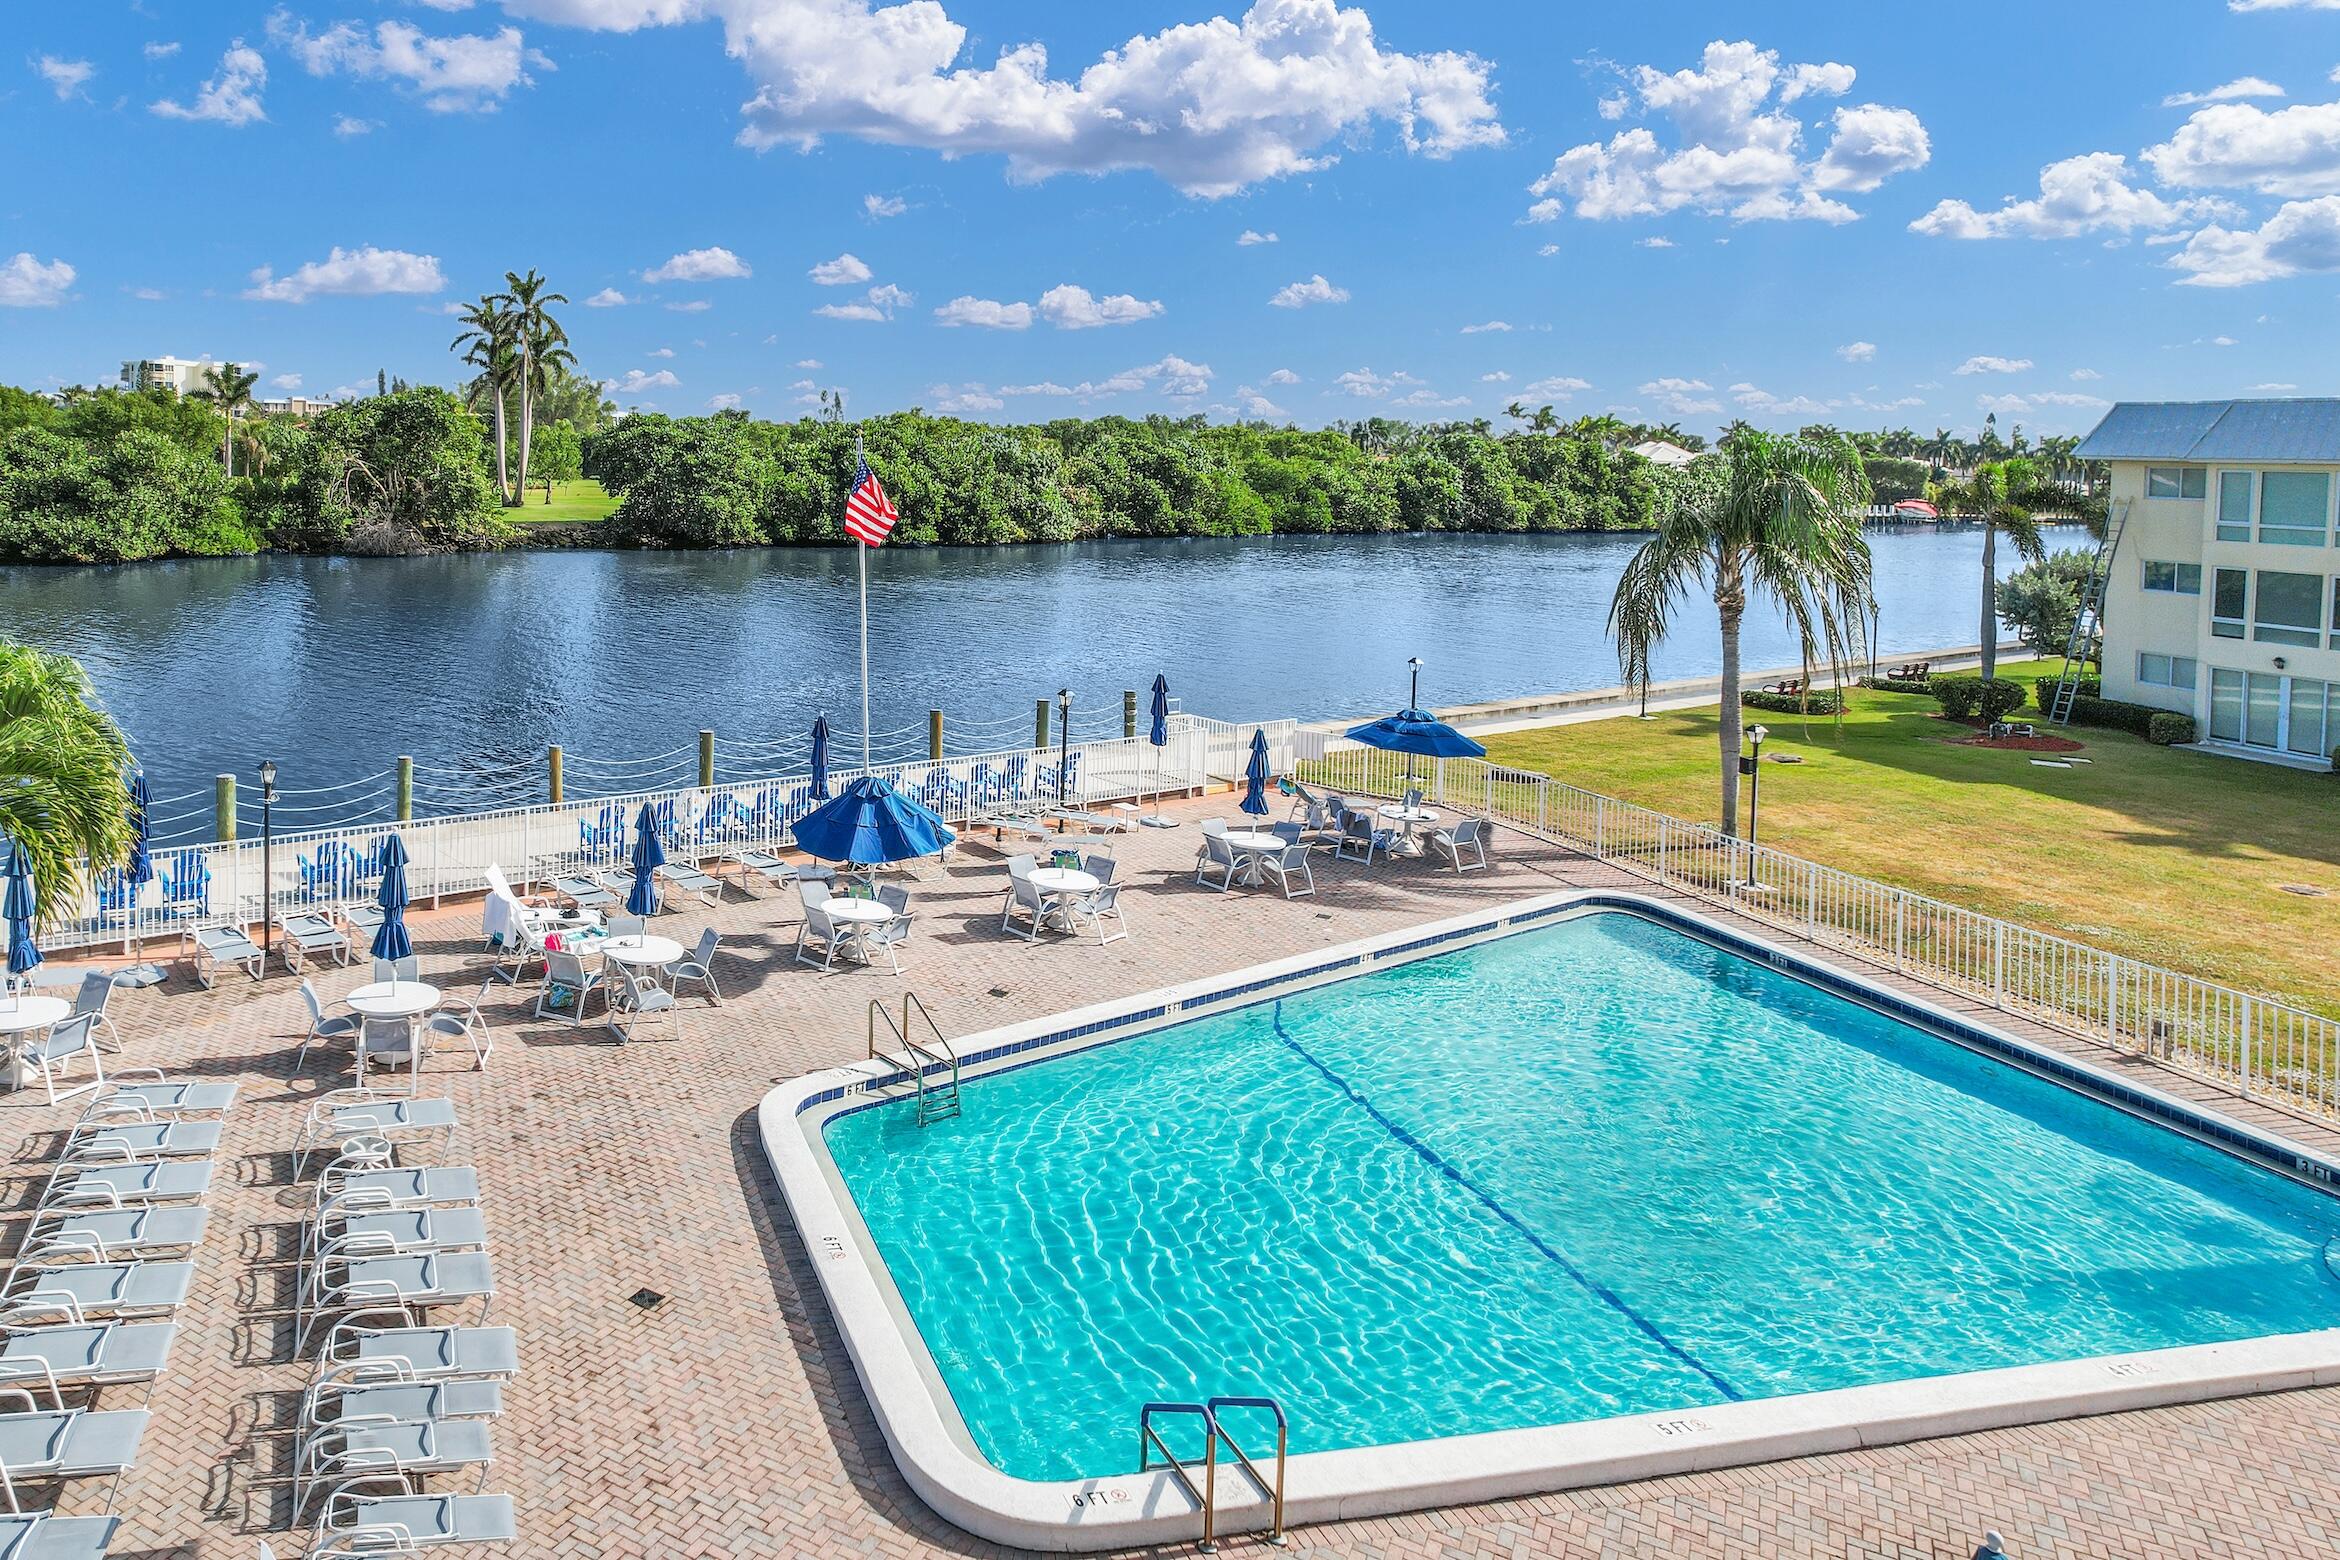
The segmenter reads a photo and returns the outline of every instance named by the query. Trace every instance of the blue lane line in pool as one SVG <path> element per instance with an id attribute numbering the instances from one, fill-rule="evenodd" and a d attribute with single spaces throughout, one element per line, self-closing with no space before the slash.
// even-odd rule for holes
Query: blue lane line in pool
<path id="1" fill-rule="evenodd" d="M 1742 1401 L 1742 1394 L 1716 1372 L 1669 1337 L 1612 1290 L 1590 1276 L 1455 1165 L 1378 1108 L 1353 1085 L 1298 1043 L 1282 1024 L 1280 998 L 1273 1006 L 1273 1030 L 1281 1042 L 1325 1077 L 1394 1138 L 1470 1194 L 1588 1292 L 1622 1316 L 1665 1351 L 1701 1375 L 1729 1401 Z"/>

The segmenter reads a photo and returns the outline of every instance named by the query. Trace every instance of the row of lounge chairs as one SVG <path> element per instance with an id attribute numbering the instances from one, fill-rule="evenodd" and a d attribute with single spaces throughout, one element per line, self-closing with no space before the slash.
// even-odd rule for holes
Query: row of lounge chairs
<path id="1" fill-rule="evenodd" d="M 458 1122 L 450 1100 L 392 1095 L 360 1087 L 335 1091 L 315 1102 L 293 1147 L 296 1179 L 322 1160 L 298 1242 L 295 1357 L 321 1336 L 318 1359 L 294 1424 L 292 1517 L 317 1509 L 317 1538 L 309 1560 L 343 1560 L 454 1544 L 509 1543 L 517 1538 L 516 1508 L 509 1495 L 481 1493 L 493 1458 L 492 1423 L 503 1412 L 503 1389 L 518 1370 L 517 1334 L 487 1321 L 496 1288 L 477 1171 L 448 1163 Z M 448 1495 L 429 1488 L 426 1480 L 473 1475 L 472 1492 Z M 438 1320 L 437 1314 L 477 1303 L 479 1315 L 468 1324 Z"/>
<path id="2" fill-rule="evenodd" d="M 9 1509 L 0 1519 L 0 1554 L 15 1560 L 93 1560 L 104 1553 L 118 1523 L 111 1515 L 66 1517 L 27 1507 L 24 1488 L 91 1478 L 121 1479 L 134 1466 L 149 1419 L 145 1406 L 167 1364 L 178 1326 L 173 1318 L 192 1286 L 192 1256 L 209 1227 L 205 1207 L 223 1123 L 238 1094 L 234 1084 L 173 1081 L 150 1069 L 96 1084 L 95 1097 L 69 1132 L 0 1293 L 0 1488 Z M 110 1389 L 144 1387 L 138 1408 L 100 1408 L 100 1395 Z"/>

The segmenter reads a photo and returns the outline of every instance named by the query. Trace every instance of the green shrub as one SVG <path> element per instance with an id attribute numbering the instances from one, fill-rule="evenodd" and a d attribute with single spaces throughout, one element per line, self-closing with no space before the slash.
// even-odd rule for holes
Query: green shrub
<path id="1" fill-rule="evenodd" d="M 2154 716 L 2170 713 L 2150 706 L 2086 696 L 2075 697 L 2069 713 L 2070 723 L 2125 731 L 2142 737 L 2149 736 Z"/>
<path id="2" fill-rule="evenodd" d="M 2192 716 L 2177 712 L 2157 711 L 2148 720 L 2146 733 L 2147 739 L 2157 745 L 2169 746 L 2192 743 L 2197 739 L 2196 725 Z"/>
<path id="3" fill-rule="evenodd" d="M 1832 690 L 1813 690 L 1803 695 L 1777 693 L 1758 690 L 1746 690 L 1741 693 L 1742 707 L 1781 713 L 1835 716 L 1844 713 L 1843 695 Z"/>
<path id="4" fill-rule="evenodd" d="M 2060 677 L 2046 676 L 2035 680 L 2037 695 L 2037 706 L 2043 713 L 2052 711 Z M 2076 695 L 2083 698 L 2101 698 L 2101 680 L 2096 677 L 2083 677 L 2077 680 Z"/>
<path id="5" fill-rule="evenodd" d="M 2025 695 L 2021 684 L 2011 679 L 1994 678 L 1987 685 L 1977 676 L 1936 675 L 1929 680 L 1927 691 L 1936 699 L 1947 718 L 1963 721 L 1977 717 L 1996 722 L 2024 705 Z"/>
<path id="6" fill-rule="evenodd" d="M 1873 690 L 1904 694 L 1930 694 L 1930 684 L 1928 679 L 1897 678 L 1881 676 L 1860 678 L 1859 686 Z"/>

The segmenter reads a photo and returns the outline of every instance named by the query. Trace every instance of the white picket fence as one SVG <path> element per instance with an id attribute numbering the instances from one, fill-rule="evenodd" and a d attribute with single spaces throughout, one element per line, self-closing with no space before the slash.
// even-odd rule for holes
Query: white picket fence
<path id="1" fill-rule="evenodd" d="M 787 848 L 787 828 L 816 806 L 806 772 L 705 787 L 672 788 L 359 827 L 285 832 L 229 842 L 156 848 L 151 854 L 153 879 L 135 891 L 115 872 L 97 873 L 71 919 L 45 925 L 41 945 L 51 951 L 176 935 L 199 925 L 257 925 L 262 919 L 364 901 L 378 888 L 381 844 L 394 833 L 405 845 L 410 902 L 429 903 L 484 891 L 484 870 L 496 865 L 516 887 L 628 859 L 638 810 L 649 804 L 670 860 L 710 860 L 732 850 Z M 1272 773 L 1288 773 L 1295 755 L 1296 722 L 1229 723 L 1181 713 L 1171 715 L 1168 745 L 1157 749 L 1145 737 L 1074 741 L 1064 748 L 1013 747 L 990 753 L 831 770 L 831 795 L 864 773 L 880 777 L 957 824 L 1023 804 L 1086 807 L 1173 793 L 1241 776 L 1254 732 L 1266 733 Z"/>
<path id="2" fill-rule="evenodd" d="M 2340 1022 L 2281 1002 L 2107 952 L 1727 836 L 1714 828 L 1479 759 L 1424 760 L 1304 736 L 1300 777 L 1335 791 L 1394 799 L 1416 786 L 1436 803 L 1483 816 L 1786 930 L 2007 1011 L 2218 1081 L 2253 1097 L 2327 1118 L 2340 1113 Z"/>

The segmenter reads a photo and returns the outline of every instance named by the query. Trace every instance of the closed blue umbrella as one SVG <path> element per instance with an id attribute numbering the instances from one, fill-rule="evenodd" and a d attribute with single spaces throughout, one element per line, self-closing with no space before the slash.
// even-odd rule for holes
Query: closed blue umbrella
<path id="1" fill-rule="evenodd" d="M 1424 711 L 1411 709 L 1347 730 L 1347 738 L 1373 748 L 1428 757 L 1484 757 L 1485 747 Z"/>
<path id="2" fill-rule="evenodd" d="M 666 861 L 650 803 L 643 803 L 635 823 L 635 836 L 630 865 L 635 882 L 626 899 L 626 908 L 632 915 L 647 916 L 656 913 L 660 904 L 654 870 Z"/>
<path id="3" fill-rule="evenodd" d="M 33 924 L 37 903 L 29 858 L 12 844 L 4 873 L 0 878 L 0 919 L 5 919 L 9 941 L 6 967 L 10 976 L 22 976 L 42 962 L 42 955 L 34 940 Z"/>
<path id="4" fill-rule="evenodd" d="M 150 792 L 142 771 L 133 772 L 129 785 L 130 819 L 133 830 L 133 840 L 124 873 L 125 881 L 134 888 L 152 880 L 154 875 L 150 852 Z"/>
<path id="5" fill-rule="evenodd" d="M 866 865 L 908 860 L 938 853 L 956 837 L 940 816 L 876 776 L 864 776 L 851 781 L 837 797 L 797 821 L 791 828 L 798 845 L 818 859 Z"/>
<path id="6" fill-rule="evenodd" d="M 1153 682 L 1151 692 L 1151 724 L 1148 737 L 1150 744 L 1160 749 L 1168 744 L 1169 691 L 1165 676 L 1158 674 Z"/>
<path id="7" fill-rule="evenodd" d="M 1239 806 L 1243 812 L 1256 816 L 1265 816 L 1270 809 L 1265 793 L 1269 765 L 1267 740 L 1262 729 L 1256 729 L 1250 747 L 1250 755 L 1245 774 L 1246 788 Z"/>
<path id="8" fill-rule="evenodd" d="M 830 735 L 825 716 L 817 717 L 812 732 L 811 774 L 810 795 L 815 800 L 827 800 L 830 796 L 828 784 L 828 755 Z"/>
<path id="9" fill-rule="evenodd" d="M 375 902 L 385 914 L 370 945 L 371 955 L 378 960 L 397 961 L 412 956 L 413 946 L 402 916 L 409 900 L 406 873 L 408 855 L 399 837 L 393 833 L 383 839 L 378 858 L 382 871 Z"/>

